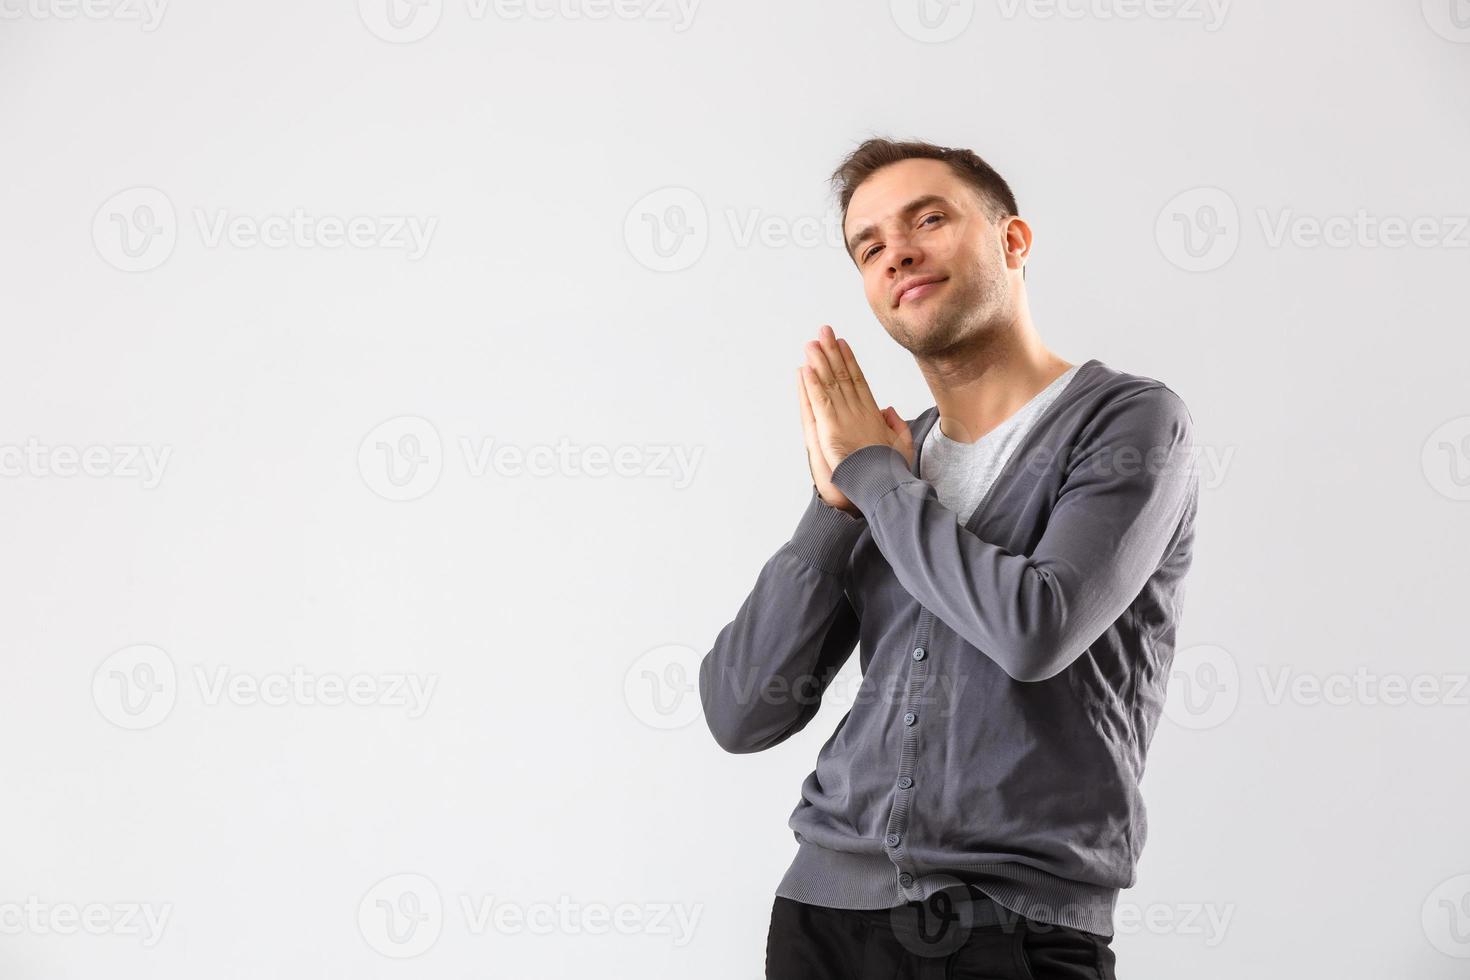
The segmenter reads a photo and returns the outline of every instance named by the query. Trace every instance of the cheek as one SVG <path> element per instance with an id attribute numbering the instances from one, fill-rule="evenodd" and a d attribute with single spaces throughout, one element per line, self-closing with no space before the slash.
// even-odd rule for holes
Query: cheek
<path id="1" fill-rule="evenodd" d="M 958 265 L 962 265 L 971 260 L 967 250 L 967 241 L 960 235 L 953 232 L 945 236 L 944 240 L 939 244 L 938 249 L 942 254 L 944 261 Z"/>
<path id="2" fill-rule="evenodd" d="M 870 305 L 875 308 L 881 308 L 887 306 L 887 290 L 879 277 L 870 275 L 865 278 L 864 286 L 866 297 Z"/>

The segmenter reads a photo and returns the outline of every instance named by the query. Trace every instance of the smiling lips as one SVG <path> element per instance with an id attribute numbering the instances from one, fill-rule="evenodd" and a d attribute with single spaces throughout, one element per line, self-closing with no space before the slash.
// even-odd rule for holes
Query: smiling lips
<path id="1" fill-rule="evenodd" d="M 945 281 L 945 277 L 933 276 L 920 276 L 904 281 L 895 291 L 895 307 L 905 300 L 912 302 L 930 293 L 941 283 Z"/>

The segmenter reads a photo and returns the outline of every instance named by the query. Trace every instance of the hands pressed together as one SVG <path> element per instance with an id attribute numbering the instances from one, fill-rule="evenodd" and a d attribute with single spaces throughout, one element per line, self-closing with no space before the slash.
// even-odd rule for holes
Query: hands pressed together
<path id="1" fill-rule="evenodd" d="M 840 462 L 857 450 L 870 445 L 887 445 L 901 452 L 911 468 L 914 456 L 909 424 L 890 406 L 880 410 L 846 340 L 837 338 L 829 324 L 819 329 L 818 338 L 805 344 L 806 363 L 798 368 L 798 391 L 809 464 L 816 490 L 826 503 L 854 515 L 860 513 L 850 500 L 831 483 L 831 474 Z"/>

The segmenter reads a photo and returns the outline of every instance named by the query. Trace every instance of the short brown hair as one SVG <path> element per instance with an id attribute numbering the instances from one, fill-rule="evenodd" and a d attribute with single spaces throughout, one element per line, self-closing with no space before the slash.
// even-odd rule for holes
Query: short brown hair
<path id="1" fill-rule="evenodd" d="M 990 165 L 969 149 L 945 147 L 922 141 L 898 141 L 876 137 L 865 140 L 842 161 L 830 178 L 838 193 L 844 227 L 851 198 L 859 185 L 881 167 L 910 158 L 936 159 L 948 164 L 955 174 L 972 187 L 989 207 L 992 217 L 998 220 L 1018 213 L 1015 197 L 1006 181 Z"/>

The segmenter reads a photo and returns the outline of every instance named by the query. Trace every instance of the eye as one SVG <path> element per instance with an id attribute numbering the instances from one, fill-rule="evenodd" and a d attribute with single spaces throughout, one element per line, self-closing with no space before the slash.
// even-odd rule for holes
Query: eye
<path id="1" fill-rule="evenodd" d="M 865 261 L 874 254 L 876 250 L 880 249 L 882 245 L 872 245 L 860 255 L 860 261 Z M 931 212 L 920 219 L 920 224 L 923 225 L 928 222 L 930 218 L 942 220 L 945 215 L 941 212 Z"/>

